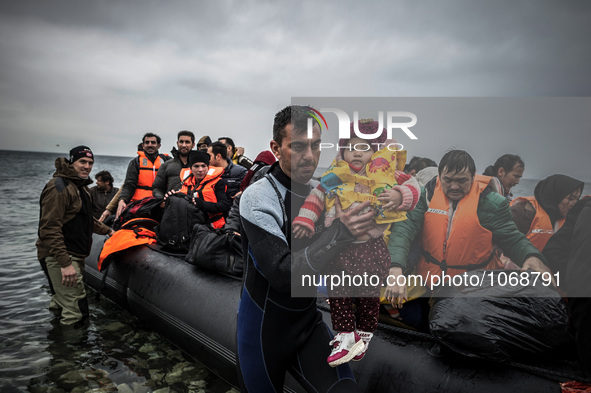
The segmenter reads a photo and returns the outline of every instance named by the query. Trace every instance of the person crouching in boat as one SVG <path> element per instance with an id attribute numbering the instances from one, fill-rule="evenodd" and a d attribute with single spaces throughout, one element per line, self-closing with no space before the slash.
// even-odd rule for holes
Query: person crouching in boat
<path id="1" fill-rule="evenodd" d="M 550 238 L 564 223 L 566 215 L 579 199 L 584 186 L 583 182 L 565 175 L 557 174 L 548 177 L 537 184 L 534 191 L 534 196 L 516 198 L 511 204 L 511 212 L 518 229 L 535 245 L 538 250 L 542 251 Z"/>
<path id="2" fill-rule="evenodd" d="M 330 227 L 335 219 L 336 204 L 340 204 L 344 212 L 367 200 L 372 201 L 373 208 L 378 214 L 376 224 L 330 262 L 330 274 L 362 275 L 367 274 L 385 280 L 390 264 L 390 255 L 384 238 L 392 222 L 406 220 L 406 210 L 413 210 L 421 190 L 416 180 L 402 171 L 406 157 L 406 150 L 391 151 L 388 146 L 396 145 L 393 140 L 386 140 L 386 129 L 380 136 L 369 141 L 356 137 L 339 140 L 339 146 L 348 148 L 339 150 L 335 159 L 326 173 L 322 176 L 321 183 L 308 196 L 293 224 L 295 238 L 312 236 L 321 211 L 326 210 L 324 225 Z M 333 328 L 337 333 L 331 343 L 332 351 L 326 362 L 333 367 L 351 360 L 359 361 L 363 358 L 379 321 L 380 287 L 369 286 L 352 291 L 348 286 L 329 287 L 331 317 Z M 363 134 L 375 134 L 379 122 L 360 120 L 358 127 Z M 354 123 L 350 123 L 353 134 Z"/>
<path id="3" fill-rule="evenodd" d="M 204 212 L 208 214 L 211 225 L 217 229 L 223 227 L 225 223 L 224 215 L 226 215 L 231 207 L 231 200 L 227 197 L 226 190 L 226 183 L 222 176 L 224 172 L 223 168 L 209 166 L 210 158 L 208 153 L 201 151 L 191 151 L 189 157 L 190 173 L 186 173 L 184 180 L 183 178 L 181 189 L 168 191 L 165 195 L 165 199 L 170 195 L 181 192 L 192 198 L 192 203 Z"/>

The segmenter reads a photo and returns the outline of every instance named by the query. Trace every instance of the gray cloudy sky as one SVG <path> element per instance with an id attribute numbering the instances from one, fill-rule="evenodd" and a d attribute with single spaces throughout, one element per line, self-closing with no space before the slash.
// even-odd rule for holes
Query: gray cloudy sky
<path id="1" fill-rule="evenodd" d="M 6 149 L 64 152 L 76 144 L 87 144 L 98 154 L 132 156 L 143 132 L 154 131 L 162 136 L 164 152 L 173 147 L 178 130 L 191 129 L 198 136 L 232 136 L 251 158 L 268 146 L 274 112 L 291 103 L 291 97 L 591 97 L 591 2 L 582 1 L 377 1 L 367 5 L 357 1 L 322 2 L 276 1 L 29 1 L 0 2 L 0 147 Z M 441 152 L 452 146 L 465 148 L 475 156 L 480 171 L 495 157 L 510 151 L 522 155 L 526 162 L 526 177 L 538 177 L 552 173 L 566 173 L 590 181 L 588 149 L 591 145 L 591 111 L 587 110 L 587 122 L 579 121 L 574 128 L 563 118 L 564 129 L 537 134 L 533 128 L 498 134 L 500 138 L 490 138 L 491 124 L 456 133 L 452 127 L 446 127 L 439 139 L 423 138 L 409 147 L 409 155 L 431 155 L 438 162 Z M 590 108 L 588 99 L 582 107 Z"/>

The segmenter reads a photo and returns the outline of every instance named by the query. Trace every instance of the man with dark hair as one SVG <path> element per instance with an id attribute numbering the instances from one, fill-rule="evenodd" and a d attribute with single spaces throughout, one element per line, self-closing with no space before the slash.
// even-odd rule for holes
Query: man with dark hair
<path id="1" fill-rule="evenodd" d="M 467 152 L 460 150 L 450 150 L 441 159 L 438 170 L 439 176 L 431 180 L 425 187 L 415 209 L 407 214 L 407 220 L 393 224 L 388 247 L 390 251 L 392 263 L 390 273 L 394 278 L 404 273 L 409 273 L 416 267 L 407 265 L 409 247 L 415 236 L 420 235 L 421 256 L 415 271 L 427 280 L 443 272 L 450 277 L 471 270 L 488 267 L 495 263 L 495 252 L 493 244 L 499 246 L 512 261 L 521 266 L 523 271 L 530 269 L 540 272 L 550 272 L 542 255 L 515 226 L 507 200 L 491 190 L 488 178 L 475 175 L 475 164 L 472 158 Z M 394 304 L 401 304 L 407 299 L 406 286 L 391 285 L 386 289 L 386 298 Z"/>
<path id="2" fill-rule="evenodd" d="M 99 219 L 109 203 L 119 190 L 119 188 L 113 186 L 114 180 L 110 172 L 104 170 L 97 173 L 95 177 L 97 185 L 89 189 L 93 200 L 93 214 L 94 218 Z"/>
<path id="3" fill-rule="evenodd" d="M 492 176 L 497 184 L 501 194 L 509 200 L 511 200 L 513 195 L 510 191 L 512 187 L 516 186 L 519 182 L 524 172 L 524 163 L 519 156 L 511 154 L 505 154 L 497 159 L 494 165 L 488 166 L 483 173 L 483 175 Z"/>
<path id="4" fill-rule="evenodd" d="M 416 176 L 418 172 L 419 172 L 425 168 L 430 167 L 437 167 L 437 163 L 434 161 L 428 158 L 424 157 L 413 157 L 417 159 L 415 159 L 408 169 L 408 172 L 405 172 L 412 176 Z"/>
<path id="5" fill-rule="evenodd" d="M 191 131 L 183 130 L 177 134 L 177 147 L 172 149 L 171 152 L 173 159 L 169 160 L 162 164 L 158 170 L 152 186 L 152 192 L 154 197 L 159 198 L 164 198 L 165 193 L 170 190 L 177 189 L 181 186 L 182 181 L 181 177 L 189 176 L 190 172 L 190 167 L 188 161 L 189 155 L 195 145 L 195 136 Z"/>
<path id="6" fill-rule="evenodd" d="M 49 281 L 52 298 L 50 309 L 58 310 L 61 316 L 60 323 L 64 325 L 72 325 L 88 317 L 88 306 L 81 269 L 84 265 L 84 258 L 90 253 L 93 232 L 105 235 L 113 233 L 111 229 L 92 217 L 92 202 L 90 192 L 87 185 L 93 182 L 89 177 L 94 163 L 94 156 L 89 147 L 78 146 L 70 150 L 70 158 L 58 158 L 55 162 L 56 171 L 41 193 L 38 238 L 36 245 L 40 263 Z"/>
<path id="7" fill-rule="evenodd" d="M 218 141 L 213 143 L 208 149 L 208 152 L 210 156 L 210 165 L 216 167 L 224 168 L 224 173 L 221 178 L 226 181 L 227 187 L 227 194 L 229 198 L 233 198 L 240 190 L 240 185 L 248 170 L 242 166 L 236 165 L 227 157 L 227 146 L 223 143 Z"/>
<path id="8" fill-rule="evenodd" d="M 234 142 L 231 138 L 227 137 L 220 137 L 217 141 L 224 143 L 227 147 L 228 152 L 227 153 L 227 157 L 231 159 L 234 164 L 240 165 L 248 169 L 252 168 L 253 162 L 248 157 L 244 156 L 244 147 L 236 147 Z"/>
<path id="9" fill-rule="evenodd" d="M 138 152 L 138 156 L 130 161 L 122 188 L 118 204 L 117 213 L 117 218 L 129 202 L 142 199 L 152 195 L 152 186 L 158 170 L 162 164 L 170 158 L 167 154 L 159 154 L 159 149 L 161 145 L 161 138 L 154 133 L 148 132 L 142 137 L 142 150 Z"/>
<path id="10" fill-rule="evenodd" d="M 309 297 L 291 297 L 291 272 L 315 274 L 373 224 L 373 210 L 360 215 L 370 204 L 365 202 L 345 213 L 337 209 L 337 217 L 331 226 L 315 234 L 311 240 L 293 239 L 290 223 L 314 185 L 310 181 L 318 163 L 320 152 L 320 126 L 314 121 L 312 138 L 308 139 L 306 130 L 310 107 L 290 106 L 277 113 L 270 148 L 279 161 L 272 165 L 265 177 L 247 188 L 241 198 L 240 210 L 245 267 L 243 290 L 238 312 L 237 331 L 238 368 L 241 392 L 282 392 L 286 372 L 290 373 L 308 392 L 347 392 L 358 391 L 353 375 L 348 365 L 331 368 L 326 360 L 330 353 L 330 332 L 316 306 L 315 287 Z"/>
<path id="11" fill-rule="evenodd" d="M 416 156 L 411 159 L 411 163 L 405 166 L 405 173 L 409 174 L 417 179 L 418 183 L 424 188 L 425 184 L 438 174 L 437 166 L 436 162 L 428 158 L 424 157 L 416 157 Z"/>
<path id="12" fill-rule="evenodd" d="M 422 158 L 418 156 L 414 156 L 408 161 L 407 161 L 403 170 L 405 173 L 413 175 L 410 172 L 410 167 L 416 162 Z"/>

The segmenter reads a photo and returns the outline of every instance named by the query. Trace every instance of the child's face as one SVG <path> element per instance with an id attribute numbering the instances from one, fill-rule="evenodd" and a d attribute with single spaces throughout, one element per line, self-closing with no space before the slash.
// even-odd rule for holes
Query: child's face
<path id="1" fill-rule="evenodd" d="M 343 155 L 344 160 L 348 163 L 358 168 L 365 166 L 369 162 L 371 158 L 374 153 L 373 148 L 367 141 L 360 138 L 355 137 L 351 138 L 347 144 L 350 146 L 350 149 L 345 149 Z"/>

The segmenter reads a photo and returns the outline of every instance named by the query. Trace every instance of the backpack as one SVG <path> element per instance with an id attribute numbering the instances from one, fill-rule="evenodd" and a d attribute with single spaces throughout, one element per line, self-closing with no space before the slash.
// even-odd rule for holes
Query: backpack
<path id="1" fill-rule="evenodd" d="M 183 193 L 178 193 L 170 195 L 166 200 L 164 211 L 160 224 L 157 229 L 158 237 L 158 244 L 162 245 L 165 250 L 178 253 L 186 254 L 189 250 L 193 228 L 197 224 L 204 224 L 207 219 L 205 213 L 194 205 L 189 197 Z"/>
<path id="2" fill-rule="evenodd" d="M 125 208 L 113 224 L 113 229 L 116 231 L 122 228 L 123 225 L 130 220 L 136 218 L 149 218 L 160 222 L 162 217 L 162 210 L 159 206 L 162 201 L 162 198 L 147 197 L 142 199 L 130 202 Z"/>

